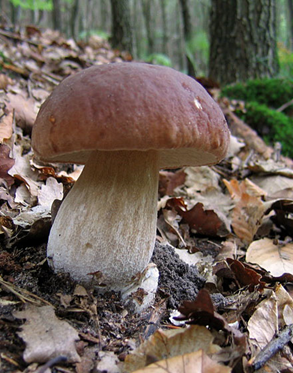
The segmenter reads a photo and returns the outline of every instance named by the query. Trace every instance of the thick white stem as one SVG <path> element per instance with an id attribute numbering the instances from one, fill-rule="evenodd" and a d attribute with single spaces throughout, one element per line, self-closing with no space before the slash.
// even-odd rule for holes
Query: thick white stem
<path id="1" fill-rule="evenodd" d="M 101 280 L 108 287 L 115 290 L 121 290 L 130 283 L 136 275 L 144 270 L 148 263 L 153 251 L 156 233 L 157 196 L 158 180 L 158 156 L 156 151 L 141 152 L 137 151 L 118 151 L 114 152 L 93 152 L 80 177 L 62 204 L 51 230 L 48 245 L 48 257 L 49 261 L 56 272 L 69 272 L 72 278 L 85 285 L 94 284 L 97 277 L 88 273 L 97 273 L 103 276 Z"/>

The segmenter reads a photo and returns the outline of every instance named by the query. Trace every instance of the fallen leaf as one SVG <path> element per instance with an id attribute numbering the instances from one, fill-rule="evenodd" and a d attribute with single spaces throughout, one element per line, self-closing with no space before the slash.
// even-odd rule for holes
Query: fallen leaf
<path id="1" fill-rule="evenodd" d="M 15 145 L 13 148 L 13 158 L 15 159 L 15 163 L 9 171 L 9 175 L 10 175 L 24 182 L 27 186 L 32 196 L 33 197 L 37 197 L 39 187 L 37 182 L 38 174 L 31 169 L 30 162 L 31 154 L 28 153 L 24 155 L 22 152 L 23 150 L 21 145 Z"/>
<path id="2" fill-rule="evenodd" d="M 284 189 L 290 188 L 291 190 L 293 187 L 293 179 L 291 178 L 279 175 L 267 175 L 263 176 L 254 176 L 252 179 L 255 184 L 256 184 L 265 191 L 267 195 L 271 196 L 276 194 Z"/>
<path id="3" fill-rule="evenodd" d="M 276 297 L 273 292 L 271 296 L 260 303 L 248 322 L 249 339 L 260 349 L 264 348 L 271 340 L 274 336 L 278 330 L 278 314 L 277 301 Z"/>
<path id="4" fill-rule="evenodd" d="M 14 312 L 14 316 L 19 319 L 26 319 L 25 323 L 22 327 L 22 331 L 17 334 L 23 339 L 26 344 L 26 348 L 23 357 L 27 363 L 36 362 L 42 363 L 58 356 L 66 356 L 69 363 L 80 362 L 80 357 L 75 348 L 75 343 L 79 338 L 77 331 L 65 321 L 59 320 L 55 315 L 53 307 L 49 306 L 38 307 L 32 306 L 27 306 L 27 308 L 23 311 Z"/>
<path id="5" fill-rule="evenodd" d="M 51 209 L 52 204 L 54 200 L 59 199 L 57 200 L 62 200 L 63 198 L 63 184 L 58 182 L 55 178 L 51 177 L 50 177 L 46 180 L 46 184 L 42 186 L 39 192 L 38 197 L 38 201 L 41 206 L 46 207 L 49 209 Z"/>
<path id="6" fill-rule="evenodd" d="M 179 198 L 173 198 L 168 201 L 167 205 L 173 207 L 177 212 L 190 227 L 196 233 L 206 236 L 215 237 L 222 237 L 227 236 L 230 232 L 229 228 L 229 224 L 227 220 L 223 214 L 219 212 L 217 213 L 213 210 L 206 210 L 202 203 L 197 203 L 194 207 L 189 210 L 186 209 L 184 202 Z"/>
<path id="7" fill-rule="evenodd" d="M 11 112 L 4 116 L 2 117 L 0 123 L 0 143 L 3 143 L 5 139 L 10 139 L 12 135 L 13 131 L 13 112 Z"/>
<path id="8" fill-rule="evenodd" d="M 256 233 L 262 222 L 262 219 L 265 213 L 265 206 L 261 199 L 258 195 L 260 191 L 258 188 L 252 188 L 251 182 L 248 187 L 244 182 L 240 183 L 236 180 L 231 180 L 229 183 L 227 180 L 223 180 L 233 199 L 235 199 L 235 206 L 232 213 L 232 226 L 235 233 L 245 244 L 251 243 Z"/>
<path id="9" fill-rule="evenodd" d="M 261 291 L 264 287 L 265 283 L 261 281 L 262 275 L 258 274 L 256 271 L 244 264 L 237 260 L 227 258 L 227 261 L 234 274 L 236 279 L 240 285 L 241 287 L 248 286 L 249 291 L 253 291 L 256 286 Z"/>
<path id="10" fill-rule="evenodd" d="M 7 94 L 8 102 L 5 104 L 9 112 L 15 111 L 15 115 L 16 123 L 19 127 L 30 133 L 34 122 L 36 117 L 37 112 L 35 107 L 35 103 L 34 99 L 25 97 L 23 94 L 14 94 L 10 92 Z"/>
<path id="11" fill-rule="evenodd" d="M 182 372 L 187 373 L 227 373 L 231 372 L 231 368 L 217 363 L 207 356 L 203 350 L 199 350 L 188 354 L 185 354 L 164 360 L 162 360 L 147 366 L 145 368 L 137 370 L 134 373 L 174 373 Z"/>
<path id="12" fill-rule="evenodd" d="M 186 175 L 184 170 L 180 169 L 181 170 L 174 172 L 161 170 L 159 174 L 159 192 L 160 196 L 168 195 L 170 196 L 174 194 L 174 189 L 182 185 L 185 181 Z"/>
<path id="13" fill-rule="evenodd" d="M 4 74 L 0 74 L 0 90 L 4 90 L 6 89 L 8 85 L 12 85 L 13 84 L 13 80 L 6 75 Z"/>
<path id="14" fill-rule="evenodd" d="M 209 189 L 221 190 L 219 184 L 220 176 L 208 166 L 203 166 L 199 167 L 188 167 L 185 169 L 186 179 L 184 184 L 187 188 L 187 194 L 192 196 L 194 193 L 198 192 L 202 193 Z"/>
<path id="15" fill-rule="evenodd" d="M 274 276 L 277 277 L 281 276 L 285 273 L 293 274 L 293 243 L 283 243 L 285 244 L 278 243 L 268 238 L 263 238 L 263 239 L 255 241 L 251 243 L 247 250 L 246 257 L 246 261 L 251 263 L 255 263 L 259 265 L 268 271 Z"/>
<path id="16" fill-rule="evenodd" d="M 220 347 L 212 343 L 214 338 L 211 333 L 206 327 L 195 325 L 193 325 L 186 329 L 178 329 L 166 331 L 160 330 L 156 331 L 149 339 L 149 340 L 140 345 L 133 353 L 126 356 L 124 368 L 127 372 L 132 372 L 135 370 L 143 368 L 151 362 L 182 355 L 188 353 L 201 349 L 207 353 L 215 353 L 219 351 Z"/>
<path id="17" fill-rule="evenodd" d="M 225 320 L 220 315 L 216 313 L 213 303 L 209 294 L 207 290 L 201 289 L 198 294 L 194 301 L 183 301 L 182 306 L 180 306 L 178 310 L 183 315 L 174 319 L 183 320 L 187 320 L 188 323 L 192 324 L 196 324 L 210 327 L 217 330 L 221 330 L 225 328 Z"/>
<path id="18" fill-rule="evenodd" d="M 15 160 L 9 157 L 10 152 L 10 148 L 6 145 L 4 144 L 0 144 L 0 178 L 5 180 L 9 187 L 10 186 L 14 183 L 14 178 L 10 175 L 8 173 L 9 170 L 14 166 L 15 162 Z"/>

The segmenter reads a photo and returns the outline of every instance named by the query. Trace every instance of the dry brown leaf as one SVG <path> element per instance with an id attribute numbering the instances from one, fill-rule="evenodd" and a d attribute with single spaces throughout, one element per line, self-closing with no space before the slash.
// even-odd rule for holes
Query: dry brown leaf
<path id="1" fill-rule="evenodd" d="M 55 199 L 62 200 L 63 198 L 63 184 L 58 182 L 54 177 L 49 177 L 46 181 L 46 185 L 42 185 L 41 189 L 40 189 L 38 197 L 38 201 L 40 205 L 49 208 L 47 209 L 51 209 L 52 204 Z"/>
<path id="2" fill-rule="evenodd" d="M 6 89 L 8 85 L 12 85 L 13 84 L 13 80 L 6 75 L 4 74 L 0 74 L 0 88 L 1 90 L 5 90 Z"/>
<path id="3" fill-rule="evenodd" d="M 219 183 L 220 177 L 217 173 L 207 166 L 203 166 L 199 167 L 187 167 L 185 170 L 186 177 L 185 186 L 187 187 L 187 191 L 188 195 L 192 196 L 197 192 L 203 192 L 209 189 L 215 189 L 220 191 Z"/>
<path id="4" fill-rule="evenodd" d="M 130 372 L 145 367 L 150 359 L 154 359 L 151 361 L 157 361 L 192 352 L 202 349 L 208 354 L 215 353 L 219 350 L 218 346 L 212 343 L 214 338 L 210 332 L 203 326 L 193 325 L 186 329 L 181 329 L 165 331 L 160 330 L 154 333 L 150 338 L 150 339 L 141 345 L 131 354 L 126 357 L 125 364 L 125 371 Z"/>
<path id="5" fill-rule="evenodd" d="M 9 186 L 13 184 L 15 182 L 14 181 L 13 177 L 8 174 L 8 171 L 14 166 L 15 162 L 15 160 L 9 157 L 10 152 L 10 148 L 6 145 L 4 144 L 0 144 L 0 178 L 5 180 L 6 182 Z"/>
<path id="6" fill-rule="evenodd" d="M 236 202 L 232 215 L 232 226 L 236 235 L 245 243 L 248 244 L 252 241 L 257 231 L 261 224 L 263 217 L 265 213 L 265 206 L 260 197 L 259 196 L 260 190 L 256 187 L 252 187 L 253 183 L 246 184 L 243 182 L 240 183 L 236 180 L 231 180 L 229 183 L 227 180 L 223 180 L 232 197 Z"/>
<path id="7" fill-rule="evenodd" d="M 29 306 L 23 311 L 18 311 L 14 313 L 15 318 L 26 319 L 25 323 L 22 327 L 22 331 L 17 334 L 23 339 L 26 344 L 26 348 L 23 357 L 27 363 L 36 362 L 42 363 L 58 356 L 66 356 L 69 363 L 80 362 L 80 357 L 75 348 L 75 343 L 79 338 L 77 331 L 65 321 L 59 320 L 55 315 L 53 307 L 49 306 L 37 307 L 33 306 Z"/>
<path id="8" fill-rule="evenodd" d="M 11 138 L 13 131 L 13 112 L 11 112 L 4 116 L 2 118 L 0 124 L 0 143 L 3 143 L 5 139 L 6 140 Z"/>
<path id="9" fill-rule="evenodd" d="M 292 324 L 293 316 L 293 301 L 291 297 L 282 285 L 278 284 L 275 289 L 268 298 L 263 301 L 258 305 L 256 310 L 248 322 L 249 337 L 252 344 L 255 348 L 253 355 L 255 356 L 259 350 L 266 348 L 269 342 L 275 339 L 280 329 L 283 329 L 283 326 Z M 286 359 L 286 355 L 282 356 L 281 352 L 277 352 L 274 356 L 270 358 L 259 372 L 276 372 L 281 371 L 286 368 L 290 367 L 290 362 Z M 253 356 L 251 360 L 253 362 L 254 358 Z"/>
<path id="10" fill-rule="evenodd" d="M 273 293 L 270 298 L 266 299 L 260 303 L 256 310 L 250 318 L 248 324 L 249 337 L 252 342 L 256 346 L 261 349 L 265 347 L 271 340 L 274 336 L 278 330 L 278 313 L 277 300 L 275 294 Z"/>
<path id="11" fill-rule="evenodd" d="M 177 373 L 181 372 L 188 373 L 227 373 L 231 372 L 231 368 L 217 363 L 210 358 L 205 354 L 203 350 L 199 350 L 188 354 L 185 354 L 157 362 L 147 366 L 145 368 L 137 370 L 132 373 L 167 373 Z"/>
<path id="12" fill-rule="evenodd" d="M 15 163 L 13 167 L 9 171 L 9 175 L 10 175 L 22 181 L 27 185 L 30 192 L 33 197 L 36 197 L 38 194 L 38 185 L 37 183 L 38 173 L 33 171 L 31 168 L 30 163 L 31 154 L 27 153 L 28 154 L 23 155 L 23 149 L 21 145 L 15 145 L 13 148 L 13 158 L 15 159 Z"/>
<path id="13" fill-rule="evenodd" d="M 275 293 L 277 300 L 278 308 L 279 324 L 280 329 L 286 325 L 288 325 L 293 324 L 293 300 L 289 293 L 286 290 L 281 284 L 277 284 L 275 291 Z"/>
<path id="14" fill-rule="evenodd" d="M 293 274 L 293 244 L 291 243 L 279 244 L 268 238 L 263 238 L 263 239 L 252 242 L 248 248 L 246 255 L 246 261 L 251 263 L 255 263 L 259 265 L 271 273 L 274 277 L 278 277 L 286 273 Z"/>
<path id="15" fill-rule="evenodd" d="M 266 191 L 266 194 L 270 196 L 270 197 L 285 189 L 290 188 L 292 191 L 293 187 L 293 179 L 284 176 L 278 175 L 266 175 L 264 176 L 257 176 L 253 178 L 254 183 L 258 185 L 261 188 Z"/>
<path id="16" fill-rule="evenodd" d="M 230 232 L 229 223 L 225 216 L 221 211 L 217 211 L 210 209 L 206 208 L 201 202 L 197 203 L 189 210 L 186 209 L 186 205 L 182 198 L 171 198 L 167 203 L 168 206 L 174 208 L 179 215 L 183 218 L 183 222 L 187 223 L 192 230 L 199 234 L 206 236 L 216 237 L 217 236 L 222 237 L 227 236 Z"/>
<path id="17" fill-rule="evenodd" d="M 35 101 L 31 98 L 27 98 L 22 94 L 14 94 L 9 92 L 7 95 L 9 101 L 5 104 L 9 112 L 15 111 L 15 117 L 17 125 L 26 131 L 30 132 L 36 117 Z"/>

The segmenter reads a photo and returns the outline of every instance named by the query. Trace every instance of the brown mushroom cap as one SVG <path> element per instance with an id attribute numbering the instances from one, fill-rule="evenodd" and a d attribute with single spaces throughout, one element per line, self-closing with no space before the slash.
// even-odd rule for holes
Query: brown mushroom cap
<path id="1" fill-rule="evenodd" d="M 41 107 L 33 129 L 32 144 L 37 156 L 43 160 L 54 162 L 85 163 L 93 150 L 111 151 L 124 150 L 159 150 L 159 166 L 167 168 L 191 165 L 215 164 L 225 156 L 230 138 L 229 131 L 222 111 L 202 86 L 193 79 L 171 68 L 140 63 L 117 63 L 91 67 L 64 80 L 54 91 Z"/>

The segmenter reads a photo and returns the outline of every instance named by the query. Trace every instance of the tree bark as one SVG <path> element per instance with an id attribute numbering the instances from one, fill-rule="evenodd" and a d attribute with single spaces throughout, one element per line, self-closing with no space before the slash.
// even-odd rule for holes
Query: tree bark
<path id="1" fill-rule="evenodd" d="M 161 9 L 162 15 L 162 32 L 163 30 L 162 50 L 165 55 L 169 55 L 169 50 L 168 46 L 169 38 L 168 21 L 167 16 L 167 1 L 165 0 L 160 0 Z"/>
<path id="2" fill-rule="evenodd" d="M 235 82 L 244 81 L 250 79 L 270 77 L 275 76 L 278 71 L 278 64 L 276 38 L 276 7 L 275 0 L 211 0 L 210 27 L 210 44 L 209 77 L 223 85 Z"/>
<path id="3" fill-rule="evenodd" d="M 183 30 L 185 42 L 185 54 L 188 73 L 189 76 L 193 76 L 193 78 L 196 74 L 195 69 L 195 64 L 189 48 L 189 44 L 193 35 L 192 36 L 193 31 L 192 22 L 191 23 L 190 7 L 189 0 L 179 0 L 181 8 L 183 23 Z"/>
<path id="4" fill-rule="evenodd" d="M 288 12 L 288 29 L 289 41 L 288 45 L 291 50 L 293 50 L 293 0 L 287 0 Z"/>
<path id="5" fill-rule="evenodd" d="M 132 26 L 129 0 L 111 0 L 112 20 L 112 31 L 111 42 L 113 47 L 121 50 L 130 52 L 133 56 L 134 52 L 133 31 Z"/>
<path id="6" fill-rule="evenodd" d="M 56 31 L 57 30 L 61 31 L 62 26 L 61 17 L 61 7 L 60 0 L 53 0 L 52 18 L 53 23 L 53 27 Z"/>
<path id="7" fill-rule="evenodd" d="M 142 0 L 142 6 L 146 29 L 148 46 L 148 53 L 149 55 L 153 53 L 154 51 L 154 37 L 152 23 L 152 0 Z"/>
<path id="8" fill-rule="evenodd" d="M 80 7 L 79 0 L 74 0 L 73 3 L 71 12 L 70 23 L 71 34 L 74 39 L 77 37 L 79 30 L 79 11 Z"/>

